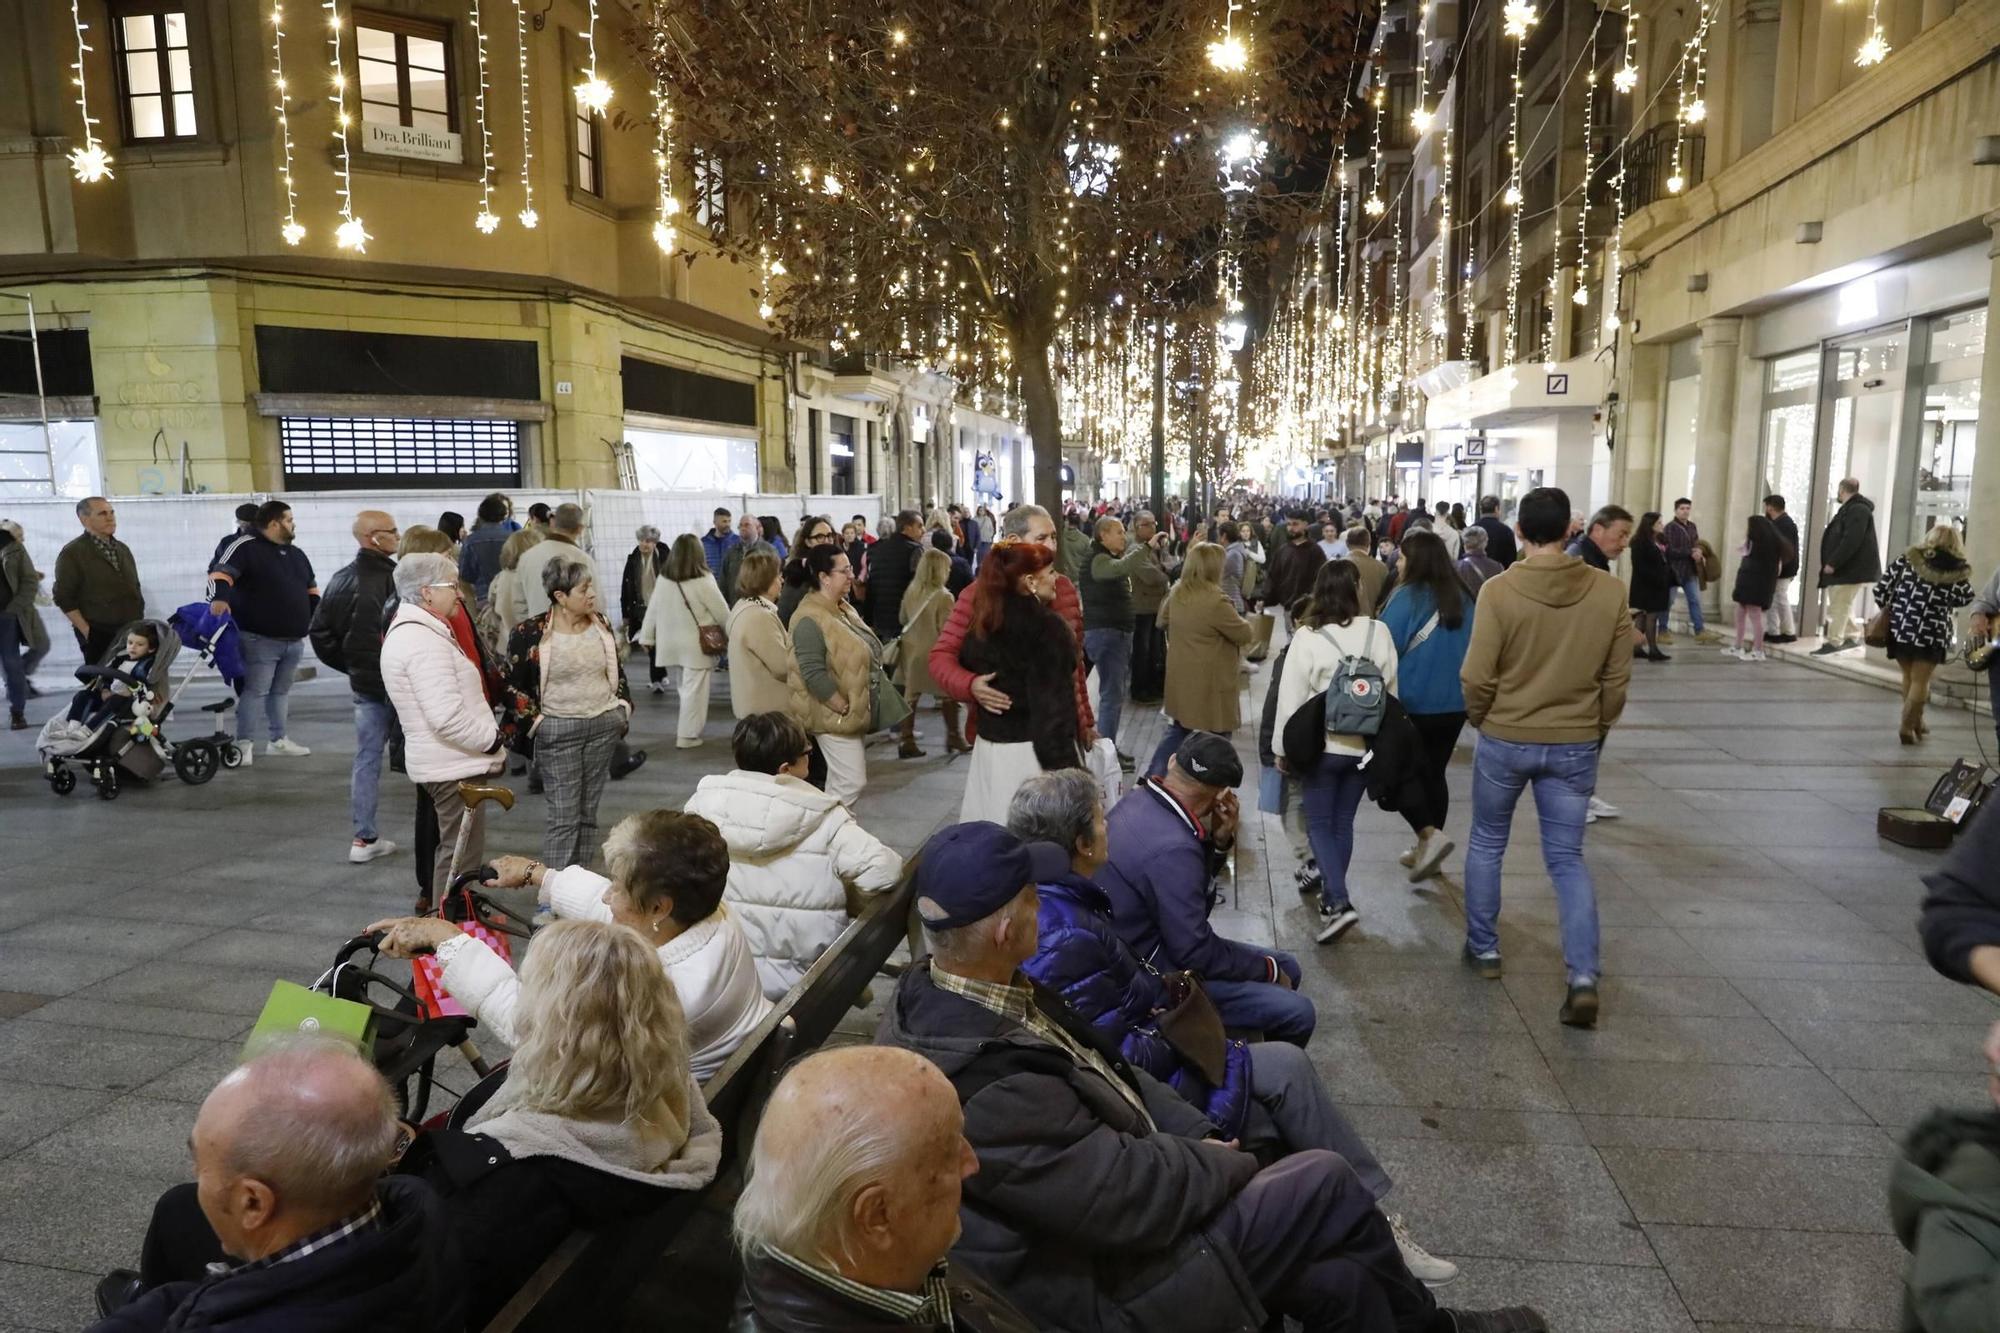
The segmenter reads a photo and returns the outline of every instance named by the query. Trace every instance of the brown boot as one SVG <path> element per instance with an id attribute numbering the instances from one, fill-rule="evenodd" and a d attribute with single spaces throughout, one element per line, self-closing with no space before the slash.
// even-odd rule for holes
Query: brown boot
<path id="1" fill-rule="evenodd" d="M 905 717 L 900 725 L 899 733 L 900 741 L 897 757 L 905 759 L 925 757 L 926 752 L 919 747 L 915 733 L 915 715 L 914 711 Z"/>
<path id="2" fill-rule="evenodd" d="M 941 706 L 945 726 L 947 731 L 946 746 L 948 754 L 970 753 L 973 746 L 963 738 L 961 727 L 961 705 L 957 700 L 944 699 Z"/>

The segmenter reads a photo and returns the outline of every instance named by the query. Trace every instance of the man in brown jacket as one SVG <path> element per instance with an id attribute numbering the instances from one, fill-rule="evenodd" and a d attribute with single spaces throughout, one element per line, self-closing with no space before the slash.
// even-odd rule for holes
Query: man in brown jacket
<path id="1" fill-rule="evenodd" d="M 1380 560 L 1370 553 L 1370 537 L 1367 529 L 1357 524 L 1349 528 L 1345 535 L 1348 551 L 1345 557 L 1357 566 L 1361 594 L 1360 615 L 1375 616 L 1385 601 L 1385 589 L 1389 579 L 1388 567 Z"/>
<path id="2" fill-rule="evenodd" d="M 72 624 L 86 664 L 97 664 L 109 650 L 123 625 L 144 616 L 144 601 L 136 560 L 130 548 L 115 537 L 117 524 L 114 506 L 104 497 L 92 496 L 78 502 L 76 511 L 84 532 L 61 549 L 57 558 L 52 600 Z"/>
<path id="3" fill-rule="evenodd" d="M 1599 934 L 1594 886 L 1581 852 L 1604 737 L 1623 711 L 1631 668 L 1631 622 L 1623 583 L 1562 550 L 1571 519 L 1570 500 L 1561 489 L 1542 487 L 1523 496 L 1517 513 L 1522 559 L 1483 586 L 1472 637 L 1461 671 L 1468 721 L 1480 734 L 1475 757 L 1473 817 L 1465 875 L 1466 961 L 1488 979 L 1502 975 L 1497 933 L 1503 861 L 1516 805 L 1524 789 L 1533 784 L 1546 868 L 1554 883 L 1569 987 L 1560 1020 L 1571 1026 L 1592 1027 L 1598 1011 Z"/>

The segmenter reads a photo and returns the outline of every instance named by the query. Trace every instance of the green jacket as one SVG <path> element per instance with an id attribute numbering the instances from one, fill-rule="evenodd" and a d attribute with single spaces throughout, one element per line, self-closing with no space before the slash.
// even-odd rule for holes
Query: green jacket
<path id="1" fill-rule="evenodd" d="M 1082 531 L 1065 522 L 1058 527 L 1058 551 L 1055 563 L 1059 574 L 1076 583 L 1084 565 L 1090 560 L 1092 541 Z"/>
<path id="2" fill-rule="evenodd" d="M 78 611 L 93 627 L 120 626 L 143 617 L 145 605 L 134 555 L 129 547 L 114 537 L 109 541 L 118 553 L 118 565 L 114 568 L 87 532 L 75 538 L 61 548 L 57 558 L 52 601 L 62 612 Z"/>
<path id="3" fill-rule="evenodd" d="M 1939 1110 L 1912 1130 L 1891 1176 L 1889 1206 L 1895 1233 L 1910 1255 L 1905 1275 L 1903 1333 L 1983 1333 L 2000 1327 L 2000 1111 L 1965 1112 Z"/>

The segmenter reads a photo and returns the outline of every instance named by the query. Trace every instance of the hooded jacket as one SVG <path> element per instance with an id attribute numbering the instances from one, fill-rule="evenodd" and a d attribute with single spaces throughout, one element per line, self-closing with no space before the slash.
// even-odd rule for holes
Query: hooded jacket
<path id="1" fill-rule="evenodd" d="M 1905 646 L 1942 654 L 1954 641 L 1953 611 L 1974 601 L 1968 563 L 1945 552 L 1914 545 L 1895 560 L 1876 583 L 1873 591 L 1877 604 L 1888 608 L 1891 646 Z"/>
<path id="2" fill-rule="evenodd" d="M 459 1247 L 438 1196 L 422 1180 L 394 1175 L 377 1182 L 376 1193 L 383 1210 L 379 1227 L 282 1264 L 158 1287 L 92 1326 L 89 1333 L 348 1333 L 362 1328 L 377 1333 L 454 1333 L 465 1325 L 460 1295 L 466 1280 Z"/>
<path id="3" fill-rule="evenodd" d="M 1021 969 L 1034 981 L 1061 996 L 1073 1013 L 1114 1045 L 1131 1064 L 1181 1093 L 1230 1138 L 1240 1137 L 1250 1099 L 1249 1050 L 1241 1040 L 1228 1042 L 1223 1084 L 1214 1087 L 1159 1033 L 1155 1016 L 1168 1005 L 1160 973 L 1142 963 L 1112 928 L 1110 896 L 1090 880 L 1072 873 L 1039 885 L 1038 952 Z"/>
<path id="4" fill-rule="evenodd" d="M 1982 946 L 2000 946 L 2000 879 L 1992 869 L 2000 863 L 2000 800 L 1988 799 L 1959 834 L 1941 865 L 1922 879 L 1927 891 L 1917 925 L 1927 958 L 1935 969 L 1954 981 L 1973 984 L 1968 961 L 1973 950 Z"/>
<path id="5" fill-rule="evenodd" d="M 1822 587 L 1873 582 L 1881 576 L 1881 564 L 1873 517 L 1873 502 L 1858 493 L 1841 503 L 1824 531 L 1820 545 L 1819 563 L 1823 568 L 1830 567 L 1833 572 L 1820 578 Z"/>
<path id="6" fill-rule="evenodd" d="M 715 822 L 729 847 L 729 869 L 725 894 L 747 938 L 764 995 L 774 1000 L 782 997 L 847 926 L 846 889 L 848 885 L 868 894 L 890 889 L 901 876 L 904 858 L 864 829 L 838 800 L 790 774 L 769 775 L 741 769 L 702 777 L 685 810 Z"/>
<path id="7" fill-rule="evenodd" d="M 1483 586 L 1469 646 L 1460 674 L 1468 720 L 1473 727 L 1496 739 L 1531 744 L 1595 743 L 1602 740 L 1623 712 L 1633 659 L 1627 592 L 1621 581 L 1566 554 L 1545 553 L 1529 556 Z"/>
<path id="8" fill-rule="evenodd" d="M 2000 1325 L 2000 1113 L 1990 1110 L 1966 1112 L 1939 1110 L 1912 1130 L 1890 1178 L 1889 1211 L 1896 1235 L 1911 1256 L 1905 1270 L 1902 1330 L 1906 1333 L 1984 1333 Z"/>
<path id="9" fill-rule="evenodd" d="M 964 1183 L 960 1213 L 963 1230 L 952 1256 L 1000 1290 L 1039 1328 L 1130 1333 L 1255 1333 L 1267 1316 L 1232 1249 L 1204 1228 L 1258 1171 L 1251 1155 L 1200 1144 L 1217 1130 L 1173 1090 L 1133 1067 L 1051 993 L 1037 987 L 1033 1003 L 1079 1043 L 1094 1048 L 1141 1097 L 1153 1124 L 1101 1076 L 1020 1024 L 935 985 L 928 960 L 903 974 L 878 1032 L 879 1043 L 915 1051 L 939 1067 L 957 1091 L 965 1116 L 963 1134 L 978 1156 L 980 1169 Z"/>

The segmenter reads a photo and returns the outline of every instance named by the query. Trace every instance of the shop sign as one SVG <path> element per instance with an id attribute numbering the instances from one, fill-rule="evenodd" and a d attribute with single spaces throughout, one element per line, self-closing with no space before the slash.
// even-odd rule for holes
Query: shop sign
<path id="1" fill-rule="evenodd" d="M 1459 464 L 1482 463 L 1487 459 L 1487 437 L 1482 434 L 1466 436 L 1457 448 L 1456 459 Z"/>
<path id="2" fill-rule="evenodd" d="M 1565 372 L 1548 372 L 1545 377 L 1545 393 L 1550 396 L 1567 396 L 1569 392 L 1569 375 Z"/>
<path id="3" fill-rule="evenodd" d="M 374 154 L 437 162 L 463 163 L 462 137 L 457 133 L 383 124 L 364 120 L 363 151 Z"/>

